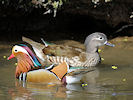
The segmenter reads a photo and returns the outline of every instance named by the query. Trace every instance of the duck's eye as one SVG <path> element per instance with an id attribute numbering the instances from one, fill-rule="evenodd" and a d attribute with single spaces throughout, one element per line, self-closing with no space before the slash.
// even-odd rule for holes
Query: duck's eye
<path id="1" fill-rule="evenodd" d="M 101 37 L 98 39 L 102 40 L 104 38 Z"/>
<path id="2" fill-rule="evenodd" d="M 15 52 L 17 52 L 17 49 L 15 49 Z"/>

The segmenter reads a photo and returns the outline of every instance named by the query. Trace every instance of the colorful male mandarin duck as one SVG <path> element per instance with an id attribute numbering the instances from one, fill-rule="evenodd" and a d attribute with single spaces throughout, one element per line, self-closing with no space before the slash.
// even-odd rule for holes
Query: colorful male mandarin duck
<path id="1" fill-rule="evenodd" d="M 84 43 L 86 51 L 80 48 L 75 47 L 66 45 L 62 45 L 50 44 L 52 45 L 47 44 L 44 40 L 44 45 L 41 44 L 33 41 L 33 40 L 30 39 L 25 37 L 22 37 L 22 40 L 32 45 L 33 49 L 38 57 L 48 64 L 59 64 L 63 62 L 67 62 L 69 66 L 76 67 L 85 67 L 96 66 L 100 61 L 100 56 L 98 52 L 98 47 L 101 46 L 106 45 L 110 46 L 114 46 L 114 45 L 107 42 L 107 38 L 105 34 L 99 32 L 95 32 L 86 37 L 85 43 Z"/>
<path id="2" fill-rule="evenodd" d="M 17 64 L 16 71 L 15 75 L 17 79 L 24 81 L 30 82 L 34 82 L 49 83 L 61 84 L 64 83 L 71 83 L 80 82 L 81 79 L 83 74 L 89 72 L 93 70 L 87 69 L 76 69 L 71 67 L 71 70 L 69 67 L 67 63 L 65 62 L 62 63 L 56 66 L 52 65 L 44 69 L 42 69 L 42 66 L 40 61 L 28 47 L 29 46 L 27 46 L 23 44 L 18 44 L 20 45 L 15 45 L 12 50 L 12 53 L 10 57 L 8 57 L 8 60 L 13 58 L 16 57 L 17 59 Z M 71 80 L 70 78 L 71 77 L 67 78 L 68 76 L 72 76 Z"/>

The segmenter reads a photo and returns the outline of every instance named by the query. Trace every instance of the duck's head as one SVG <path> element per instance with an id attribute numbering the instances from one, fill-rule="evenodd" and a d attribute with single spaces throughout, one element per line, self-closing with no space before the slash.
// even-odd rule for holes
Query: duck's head
<path id="1" fill-rule="evenodd" d="M 84 42 L 85 45 L 87 50 L 87 51 L 93 51 L 93 49 L 95 49 L 98 48 L 99 46 L 108 45 L 108 46 L 111 46 L 114 47 L 115 45 L 114 44 L 108 43 L 106 35 L 100 32 L 95 32 L 95 33 L 90 34 L 89 36 L 86 37 L 85 43 Z M 95 51 L 95 50 L 94 51 Z"/>
<path id="2" fill-rule="evenodd" d="M 27 46 L 23 44 L 18 44 L 20 45 L 16 45 L 12 48 L 12 52 L 11 56 L 8 57 L 8 60 L 13 58 L 16 57 L 17 59 L 16 75 L 16 77 L 19 77 L 20 74 L 25 72 L 29 72 L 28 71 L 33 69 L 34 68 L 40 67 L 41 65 L 39 61 L 34 54 L 28 47 L 29 46 Z"/>

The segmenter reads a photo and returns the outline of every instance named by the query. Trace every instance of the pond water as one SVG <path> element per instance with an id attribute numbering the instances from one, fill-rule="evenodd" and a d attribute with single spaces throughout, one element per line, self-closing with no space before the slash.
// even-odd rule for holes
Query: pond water
<path id="1" fill-rule="evenodd" d="M 84 85 L 79 84 L 63 85 L 58 85 L 50 87 L 50 86 L 43 84 L 24 83 L 19 81 L 15 80 L 14 76 L 16 59 L 13 59 L 9 61 L 6 60 L 7 58 L 11 53 L 11 48 L 12 44 L 6 45 L 8 44 L 4 45 L 0 47 L 0 96 L 0 100 L 65 100 L 94 100 L 132 100 L 133 96 L 133 54 L 132 50 L 126 51 L 128 50 L 123 50 L 114 48 L 110 48 L 105 49 L 105 53 L 104 53 L 100 55 L 104 57 L 104 61 L 101 62 L 103 63 L 99 65 L 96 70 L 87 74 L 86 84 Z M 115 65 L 118 69 L 113 69 L 111 65 Z"/>

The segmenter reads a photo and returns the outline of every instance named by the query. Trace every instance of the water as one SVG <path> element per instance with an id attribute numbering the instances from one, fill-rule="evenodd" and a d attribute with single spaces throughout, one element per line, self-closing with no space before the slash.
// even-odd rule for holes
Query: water
<path id="1" fill-rule="evenodd" d="M 13 59 L 9 61 L 5 60 L 8 58 L 5 58 L 11 54 L 11 44 L 7 45 L 1 45 L 0 54 L 0 65 L 1 63 L 0 70 L 0 100 L 65 100 L 94 100 L 132 100 L 133 96 L 133 68 L 133 63 L 132 59 L 133 55 L 132 50 L 122 50 L 114 48 L 106 48 L 103 54 L 102 52 L 100 56 L 104 57 L 104 60 L 101 65 L 98 66 L 96 70 L 87 74 L 86 85 L 87 86 L 82 86 L 81 84 L 63 85 L 47 86 L 49 85 L 43 84 L 24 83 L 18 81 L 14 79 L 15 65 L 16 59 Z M 112 65 L 116 65 L 117 69 L 112 69 Z"/>

